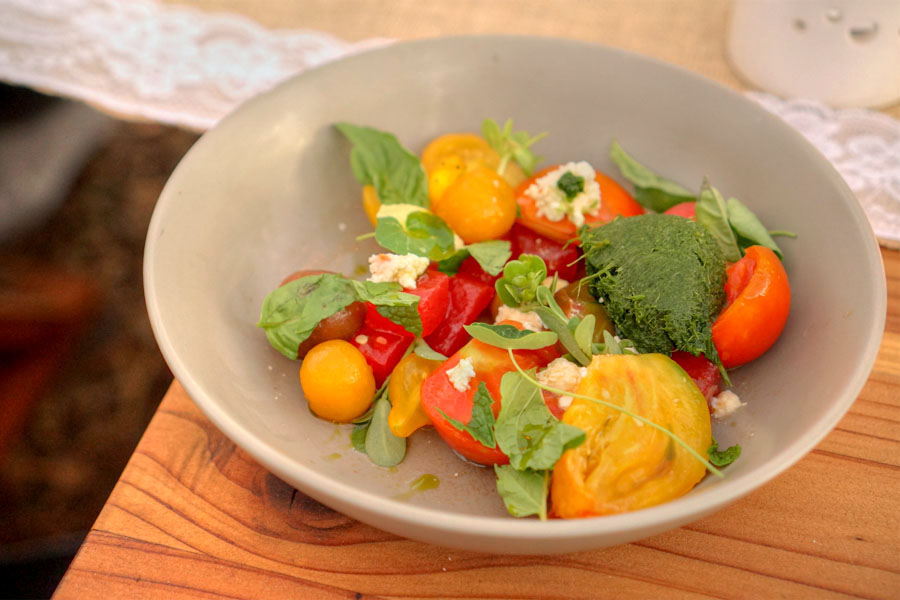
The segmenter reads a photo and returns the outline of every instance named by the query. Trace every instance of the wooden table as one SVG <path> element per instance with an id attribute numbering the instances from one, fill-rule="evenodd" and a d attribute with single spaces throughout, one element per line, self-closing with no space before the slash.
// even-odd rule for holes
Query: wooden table
<path id="1" fill-rule="evenodd" d="M 889 294 L 886 331 L 874 370 L 850 412 L 815 450 L 772 482 L 720 512 L 689 526 L 635 543 L 609 549 L 558 556 L 507 557 L 456 551 L 406 540 L 359 523 L 313 501 L 270 474 L 229 441 L 205 418 L 176 381 L 171 387 L 91 532 L 56 592 L 56 598 L 258 598 L 431 597 L 435 598 L 742 597 L 900 597 L 900 252 L 883 249 Z M 547 18 L 547 3 L 531 0 L 516 3 L 464 0 L 443 4 L 401 0 L 375 4 L 352 0 L 312 0 L 301 3 L 261 3 L 236 0 L 192 0 L 198 8 L 240 11 L 271 27 L 306 27 L 328 31 L 350 40 L 377 35 L 400 38 L 489 31 L 524 32 L 592 40 L 652 55 L 703 73 L 733 87 L 743 87 L 728 66 L 723 53 L 727 3 L 715 0 L 614 0 L 603 2 L 557 1 L 553 19 Z M 900 105 L 885 111 L 900 117 Z"/>

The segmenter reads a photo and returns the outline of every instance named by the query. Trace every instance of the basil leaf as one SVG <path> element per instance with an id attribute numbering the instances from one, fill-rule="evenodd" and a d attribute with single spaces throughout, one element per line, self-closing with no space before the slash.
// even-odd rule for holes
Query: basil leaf
<path id="1" fill-rule="evenodd" d="M 501 450 L 509 457 L 511 466 L 518 470 L 531 469 L 535 470 L 552 469 L 565 450 L 579 445 L 585 440 L 585 433 L 580 429 L 561 422 L 553 416 L 544 402 L 541 390 L 523 377 L 517 370 L 505 373 L 501 380 L 501 408 L 495 424 L 495 438 Z M 533 369 L 530 374 L 534 376 Z"/>
<path id="2" fill-rule="evenodd" d="M 730 197 L 726 203 L 730 225 L 737 236 L 742 251 L 753 245 L 760 245 L 770 248 L 777 255 L 779 259 L 783 261 L 783 253 L 760 220 L 750 209 L 736 198 Z"/>
<path id="3" fill-rule="evenodd" d="M 521 254 L 518 259 L 510 261 L 503 267 L 503 276 L 495 282 L 495 289 L 499 297 L 507 306 L 516 307 L 532 302 L 536 299 L 540 288 L 547 275 L 546 265 L 539 256 L 530 254 Z"/>
<path id="4" fill-rule="evenodd" d="M 491 407 L 495 403 L 483 381 L 481 381 L 473 397 L 473 406 L 469 422 L 465 424 L 458 420 L 448 416 L 441 409 L 437 410 L 453 427 L 460 431 L 467 432 L 477 441 L 487 448 L 496 448 L 496 443 L 494 433 L 495 418 Z"/>
<path id="5" fill-rule="evenodd" d="M 355 176 L 362 185 L 373 185 L 382 204 L 412 204 L 422 207 L 429 206 L 426 174 L 418 158 L 403 147 L 394 135 L 366 127 L 357 126 L 347 123 L 338 123 L 334 126 L 354 145 L 350 155 L 351 165 Z"/>
<path id="6" fill-rule="evenodd" d="M 422 329 L 421 318 L 418 311 L 419 296 L 401 291 L 402 287 L 396 282 L 376 282 L 348 280 L 359 300 L 374 304 L 381 315 L 402 326 L 410 332 L 416 335 L 421 335 Z"/>
<path id="7" fill-rule="evenodd" d="M 740 445 L 734 445 L 722 451 L 718 451 L 718 444 L 714 438 L 712 438 L 712 444 L 706 451 L 710 461 L 715 467 L 724 467 L 734 462 L 740 455 L 742 450 Z"/>
<path id="8" fill-rule="evenodd" d="M 533 137 L 524 131 L 512 132 L 512 118 L 506 121 L 502 130 L 496 122 L 491 119 L 485 119 L 482 124 L 482 135 L 488 143 L 500 156 L 500 164 L 497 169 L 497 173 L 503 173 L 510 159 L 515 160 L 520 166 L 525 174 L 530 176 L 538 163 L 543 159 L 535 154 L 529 148 L 545 136 L 546 132 Z"/>
<path id="9" fill-rule="evenodd" d="M 438 262 L 438 270 L 449 275 L 456 274 L 464 260 L 470 256 L 474 258 L 485 272 L 492 276 L 500 273 L 511 255 L 511 247 L 510 242 L 503 240 L 493 240 L 467 245 L 448 258 Z"/>
<path id="10" fill-rule="evenodd" d="M 557 334 L 548 331 L 536 332 L 525 329 L 521 330 L 511 325 L 506 324 L 494 325 L 478 322 L 463 327 L 472 337 L 486 344 L 500 348 L 516 350 L 535 350 L 555 344 L 558 338 Z"/>
<path id="11" fill-rule="evenodd" d="M 377 243 L 391 252 L 398 254 L 405 254 L 409 253 L 428 258 L 433 261 L 441 261 L 454 255 L 457 251 L 455 234 L 441 218 L 431 212 L 407 205 L 395 205 L 388 207 L 382 206 L 377 215 L 375 237 Z"/>
<path id="12" fill-rule="evenodd" d="M 358 299 L 348 280 L 337 274 L 322 274 L 303 277 L 288 283 L 271 292 L 263 301 L 260 318 L 257 325 L 265 330 L 267 338 L 271 345 L 288 358 L 296 359 L 299 345 L 308 338 L 320 321 L 343 309 Z"/>
<path id="13" fill-rule="evenodd" d="M 420 357 L 429 360 L 444 361 L 449 358 L 431 348 L 422 338 L 417 338 L 414 344 L 413 352 Z"/>
<path id="14" fill-rule="evenodd" d="M 391 406 L 386 394 L 376 401 L 376 406 L 365 439 L 365 452 L 376 465 L 383 467 L 390 467 L 399 464 L 405 456 L 407 439 L 393 434 L 388 424 L 388 418 Z"/>
<path id="15" fill-rule="evenodd" d="M 694 194 L 680 185 L 657 174 L 628 155 L 617 142 L 613 141 L 609 151 L 610 158 L 616 165 L 624 177 L 634 185 L 635 191 L 635 200 L 642 205 L 657 212 L 663 212 L 677 204 L 695 200 Z"/>
<path id="16" fill-rule="evenodd" d="M 717 189 L 712 186 L 705 180 L 698 198 L 696 202 L 695 213 L 696 222 L 702 225 L 711 234 L 718 244 L 726 261 L 733 262 L 740 260 L 742 254 L 731 226 L 726 203 Z"/>
<path id="17" fill-rule="evenodd" d="M 592 352 L 592 343 L 596 321 L 596 317 L 592 314 L 588 314 L 582 318 L 574 330 L 573 336 L 577 345 L 587 356 L 591 356 Z"/>
<path id="18" fill-rule="evenodd" d="M 509 514 L 516 517 L 524 517 L 537 514 L 542 520 L 546 519 L 548 488 L 549 490 L 549 475 L 548 471 L 517 470 L 509 465 L 493 465 L 497 478 L 497 490 L 503 501 Z"/>

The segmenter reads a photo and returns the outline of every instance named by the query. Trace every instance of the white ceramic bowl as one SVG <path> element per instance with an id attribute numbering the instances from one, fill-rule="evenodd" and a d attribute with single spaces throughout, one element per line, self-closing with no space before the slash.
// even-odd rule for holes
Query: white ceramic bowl
<path id="1" fill-rule="evenodd" d="M 604 47 L 550 38 L 474 37 L 404 43 L 337 62 L 303 74 L 242 106 L 199 140 L 176 169 L 159 199 L 148 234 L 145 258 L 146 297 L 152 325 L 163 354 L 188 393 L 223 432 L 275 474 L 317 500 L 362 521 L 403 536 L 451 547 L 491 552 L 542 553 L 573 551 L 628 542 L 685 524 L 717 510 L 775 477 L 816 445 L 847 411 L 865 382 L 879 347 L 886 307 L 884 273 L 877 245 L 864 213 L 837 173 L 801 136 L 749 100 L 706 79 L 656 61 Z M 666 176 L 695 187 L 705 174 L 725 193 L 741 198 L 771 227 L 796 231 L 798 239 L 784 241 L 785 263 L 793 288 L 792 313 L 781 340 L 763 358 L 734 372 L 736 390 L 749 405 L 713 431 L 722 444 L 742 443 L 744 453 L 722 481 L 708 478 L 682 499 L 630 514 L 571 521 L 518 520 L 506 515 L 490 472 L 459 461 L 432 431 L 413 435 L 406 460 L 394 470 L 379 469 L 350 447 L 349 428 L 318 420 L 308 412 L 298 381 L 298 365 L 272 350 L 256 324 L 262 299 L 288 273 L 308 266 L 352 273 L 375 248 L 353 240 L 371 229 L 360 207 L 360 188 L 350 172 L 347 144 L 330 124 L 344 120 L 390 131 L 415 152 L 438 133 L 477 130 L 484 117 L 513 118 L 520 128 L 551 133 L 538 147 L 549 163 L 582 159 L 615 176 L 606 152 L 614 136 L 633 154 Z M 437 489 L 410 494 L 410 482 L 427 472 L 440 478 Z"/>

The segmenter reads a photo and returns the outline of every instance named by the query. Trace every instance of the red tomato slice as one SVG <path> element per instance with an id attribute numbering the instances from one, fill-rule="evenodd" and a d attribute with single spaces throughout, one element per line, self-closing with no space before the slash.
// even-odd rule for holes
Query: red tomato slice
<path id="1" fill-rule="evenodd" d="M 524 226 L 516 223 L 510 231 L 509 236 L 516 251 L 515 258 L 524 253 L 537 255 L 543 259 L 547 267 L 548 275 L 558 274 L 560 278 L 572 283 L 577 277 L 579 252 L 577 244 L 567 244 L 559 242 L 539 234 Z"/>
<path id="2" fill-rule="evenodd" d="M 695 214 L 696 202 L 692 201 L 687 201 L 675 205 L 666 210 L 663 214 L 671 214 L 695 220 Z"/>
<path id="3" fill-rule="evenodd" d="M 367 323 L 348 341 L 360 351 L 373 371 L 376 388 L 380 388 L 384 381 L 388 377 L 405 354 L 407 349 L 414 339 L 413 335 L 403 330 L 399 333 L 374 329 Z"/>
<path id="4" fill-rule="evenodd" d="M 449 302 L 443 319 L 434 331 L 424 339 L 433 349 L 446 356 L 450 356 L 466 344 L 470 337 L 463 327 L 472 323 L 490 303 L 494 293 L 494 285 L 472 278 L 460 273 L 450 278 L 449 287 Z"/>
<path id="5" fill-rule="evenodd" d="M 553 165 L 538 172 L 518 186 L 515 192 L 521 215 L 516 221 L 544 236 L 560 242 L 564 242 L 577 238 L 577 227 L 567 218 L 555 222 L 538 215 L 535 200 L 523 192 L 537 179 L 560 165 Z M 587 224 L 600 224 L 608 222 L 618 216 L 633 216 L 643 214 L 644 210 L 622 186 L 607 176 L 598 172 L 595 176 L 601 192 L 601 208 L 595 216 L 585 215 Z"/>
<path id="6" fill-rule="evenodd" d="M 495 418 L 500 412 L 500 382 L 504 374 L 515 369 L 506 350 L 484 344 L 476 340 L 470 340 L 422 383 L 421 402 L 436 430 L 450 447 L 467 459 L 480 464 L 507 464 L 509 459 L 498 447 L 489 448 L 477 441 L 467 432 L 460 431 L 444 418 L 439 411 L 463 423 L 470 422 L 474 395 L 482 381 L 495 401 L 492 407 Z M 461 391 L 454 387 L 447 375 L 448 371 L 457 366 L 460 360 L 468 358 L 471 362 L 476 375 L 468 382 L 468 389 Z M 544 365 L 536 352 L 531 351 L 515 351 L 516 360 L 524 370 Z"/>
<path id="7" fill-rule="evenodd" d="M 790 310 L 791 294 L 787 275 L 781 262 L 771 249 L 761 246 L 752 246 L 747 249 L 743 258 L 729 268 L 725 288 L 727 297 L 732 300 L 717 318 L 712 327 L 712 338 L 724 366 L 729 369 L 758 358 L 773 345 L 782 332 Z"/>
<path id="8" fill-rule="evenodd" d="M 708 403 L 721 391 L 721 374 L 717 366 L 704 356 L 694 356 L 687 352 L 681 351 L 674 351 L 671 356 L 672 360 L 678 364 L 694 381 L 705 397 Z"/>
<path id="9" fill-rule="evenodd" d="M 433 332 L 441 322 L 446 314 L 449 301 L 450 277 L 438 271 L 429 269 L 416 280 L 416 289 L 403 289 L 404 292 L 419 296 L 418 312 L 422 323 L 422 335 L 426 336 Z M 377 330 L 393 332 L 398 334 L 407 333 L 403 327 L 380 314 L 374 305 L 367 303 L 366 324 Z"/>

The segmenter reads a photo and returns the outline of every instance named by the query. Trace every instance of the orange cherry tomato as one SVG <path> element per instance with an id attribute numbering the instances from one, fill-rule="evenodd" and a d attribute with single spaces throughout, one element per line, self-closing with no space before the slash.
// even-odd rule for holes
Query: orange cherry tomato
<path id="1" fill-rule="evenodd" d="M 302 362 L 299 375 L 302 389 L 311 410 L 319 417 L 336 422 L 348 422 L 364 413 L 372 403 L 375 392 L 375 381 L 372 369 L 358 349 L 345 340 L 336 339 L 323 342 L 310 350 Z"/>
<path id="2" fill-rule="evenodd" d="M 540 234 L 557 241 L 564 242 L 575 239 L 577 235 L 577 228 L 567 217 L 557 222 L 538 215 L 535 200 L 523 192 L 536 180 L 559 166 L 553 165 L 538 172 L 518 186 L 514 192 L 521 213 L 518 222 Z M 633 216 L 643 214 L 644 210 L 623 187 L 614 180 L 604 174 L 597 172 L 594 179 L 600 185 L 601 205 L 597 215 L 585 215 L 586 224 L 601 224 L 611 221 L 617 216 Z"/>
<path id="3" fill-rule="evenodd" d="M 480 135 L 469 133 L 449 133 L 436 138 L 429 143 L 422 155 L 422 164 L 429 178 L 429 191 L 432 201 L 439 200 L 442 193 L 456 177 L 463 173 L 479 167 L 484 167 L 496 170 L 500 164 L 500 157 Z M 525 174 L 516 162 L 510 160 L 502 174 L 510 186 L 515 186 L 525 179 Z"/>
<path id="4" fill-rule="evenodd" d="M 509 231 L 516 219 L 516 202 L 512 187 L 495 171 L 486 167 L 479 167 L 462 174 L 450 185 L 439 200 L 432 202 L 432 211 L 444 220 L 465 242 L 469 244 L 498 238 Z"/>
<path id="5" fill-rule="evenodd" d="M 752 246 L 747 249 L 744 257 L 727 269 L 726 296 L 729 303 L 712 325 L 712 338 L 724 366 L 730 368 L 746 363 L 760 356 L 773 345 L 782 332 L 789 313 L 791 294 L 787 275 L 781 262 L 771 249 L 761 246 Z"/>

